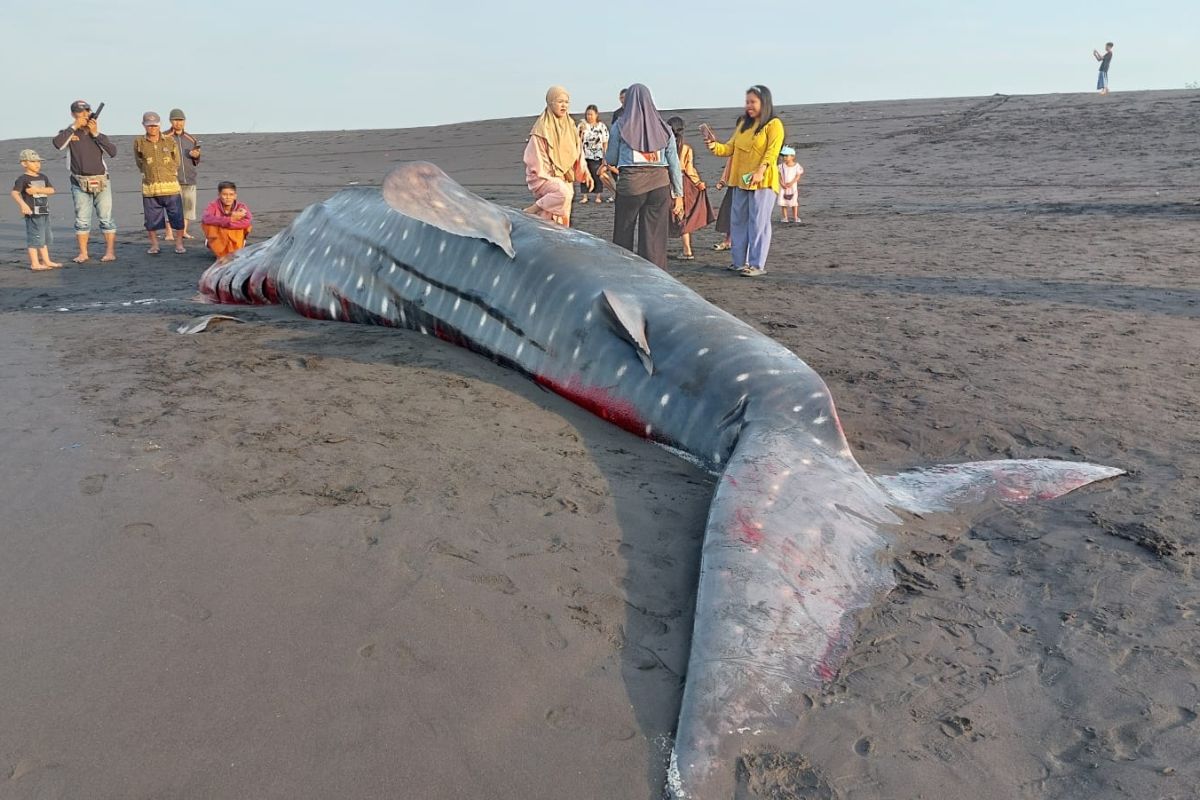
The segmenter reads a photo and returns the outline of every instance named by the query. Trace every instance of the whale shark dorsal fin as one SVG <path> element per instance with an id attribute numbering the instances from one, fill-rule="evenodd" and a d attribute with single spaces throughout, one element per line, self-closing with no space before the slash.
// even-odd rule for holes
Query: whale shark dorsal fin
<path id="1" fill-rule="evenodd" d="M 653 374 L 653 364 L 646 332 L 646 321 L 641 306 L 635 301 L 623 298 L 605 289 L 601 297 L 616 330 L 633 345 L 648 374 Z"/>
<path id="2" fill-rule="evenodd" d="M 396 167 L 385 177 L 382 188 L 383 197 L 391 208 L 406 216 L 455 235 L 486 240 L 500 248 L 511 258 L 515 258 L 515 249 L 511 240 L 511 222 L 502 209 L 465 189 L 436 166 L 427 162 L 409 162 Z"/>

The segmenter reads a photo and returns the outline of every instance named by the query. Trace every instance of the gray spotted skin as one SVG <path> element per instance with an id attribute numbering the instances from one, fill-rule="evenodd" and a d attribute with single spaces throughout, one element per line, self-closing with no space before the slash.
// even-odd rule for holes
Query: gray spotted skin
<path id="1" fill-rule="evenodd" d="M 468 347 L 541 383 L 629 431 L 682 450 L 721 475 L 706 525 L 690 660 L 667 783 L 675 797 L 705 800 L 732 796 L 735 759 L 795 723 L 797 694 L 831 679 L 853 640 L 853 615 L 894 584 L 880 560 L 888 529 L 902 522 L 892 507 L 924 508 L 961 497 L 1049 498 L 1120 470 L 1062 462 L 987 462 L 874 480 L 852 458 L 825 382 L 794 353 L 708 302 L 653 265 L 605 241 L 486 203 L 452 182 L 430 164 L 410 164 L 389 174 L 383 195 L 372 189 L 350 189 L 305 210 L 280 235 L 213 265 L 200 280 L 202 291 L 225 302 L 282 302 L 311 317 L 406 328 Z M 485 218 L 477 231 L 462 228 L 482 207 Z"/>

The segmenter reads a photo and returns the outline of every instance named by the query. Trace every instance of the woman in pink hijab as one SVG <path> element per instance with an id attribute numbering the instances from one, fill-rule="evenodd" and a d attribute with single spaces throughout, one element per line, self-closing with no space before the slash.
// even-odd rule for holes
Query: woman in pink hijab
<path id="1" fill-rule="evenodd" d="M 569 116 L 569 93 L 562 86 L 553 86 L 546 93 L 546 109 L 535 122 L 524 153 L 527 185 L 533 194 L 535 201 L 525 212 L 569 227 L 575 182 L 584 183 L 589 191 L 594 189 L 593 180 L 584 162 L 581 144 L 576 124 Z"/>

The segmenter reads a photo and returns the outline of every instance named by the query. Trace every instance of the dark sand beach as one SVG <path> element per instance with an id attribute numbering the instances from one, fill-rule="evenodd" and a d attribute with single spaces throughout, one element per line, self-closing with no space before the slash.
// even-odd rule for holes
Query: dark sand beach
<path id="1" fill-rule="evenodd" d="M 416 333 L 300 319 L 284 308 L 218 308 L 193 302 L 206 259 L 197 239 L 188 255 L 147 256 L 129 137 L 117 137 L 118 263 L 75 266 L 65 164 L 50 163 L 58 272 L 28 271 L 22 225 L 10 200 L 0 218 L 0 499 L 0 798 L 628 798 L 658 800 L 687 661 L 699 548 L 713 477 L 486 360 Z M 807 696 L 781 752 L 749 755 L 739 798 L 1183 800 L 1200 796 L 1200 597 L 1195 570 L 1200 511 L 1200 168 L 1195 133 L 1200 94 L 1183 91 L 946 99 L 788 107 L 783 117 L 805 167 L 801 226 L 776 226 L 768 276 L 754 281 L 728 274 L 711 228 L 696 235 L 696 262 L 672 261 L 676 278 L 794 350 L 828 381 L 856 456 L 871 473 L 973 459 L 1051 457 L 1118 465 L 1130 474 L 1040 505 L 986 507 L 917 521 L 892 544 L 898 587 L 868 612 L 837 680 Z M 376 185 L 396 161 L 428 159 L 486 198 L 517 208 L 529 204 L 519 161 L 530 118 L 411 130 L 205 135 L 200 197 L 207 204 L 219 179 L 233 178 L 257 216 L 256 240 L 280 230 L 300 209 L 349 185 Z M 15 179 L 20 148 L 47 149 L 60 120 L 48 120 L 44 139 L 0 142 L 0 158 Z M 173 326 L 218 309 L 242 318 L 195 336 L 177 336 Z M 608 237 L 612 205 L 578 207 L 581 228 Z M 679 112 L 728 132 L 736 110 Z M 720 164 L 702 153 L 697 165 L 712 184 Z"/>

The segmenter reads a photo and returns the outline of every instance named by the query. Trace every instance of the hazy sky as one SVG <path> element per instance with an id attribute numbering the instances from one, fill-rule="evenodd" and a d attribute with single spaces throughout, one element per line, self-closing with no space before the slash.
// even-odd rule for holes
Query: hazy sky
<path id="1" fill-rule="evenodd" d="M 804 11 L 802 4 L 607 2 L 417 2 L 402 0 L 205 2 L 192 4 L 69 0 L 28 7 L 40 23 L 31 37 L 13 35 L 0 53 L 4 81 L 0 139 L 50 135 L 69 121 L 68 106 L 75 98 L 108 102 L 101 122 L 109 133 L 139 133 L 141 112 L 183 107 L 192 130 L 203 132 L 390 128 L 539 113 L 546 87 L 557 82 L 571 89 L 574 113 L 592 101 L 609 110 L 621 85 L 646 82 L 663 108 L 739 105 L 746 85 L 765 82 L 780 104 L 917 97 L 1088 91 L 1094 87 L 1096 66 L 1090 52 L 1111 38 L 1117 45 L 1111 75 L 1113 91 L 1182 87 L 1200 79 L 1200 15 L 1195 0 L 1061 2 L 1057 0 L 910 0 L 906 2 L 823 3 Z M 755 23 L 755 8 L 767 9 L 765 18 Z"/>

